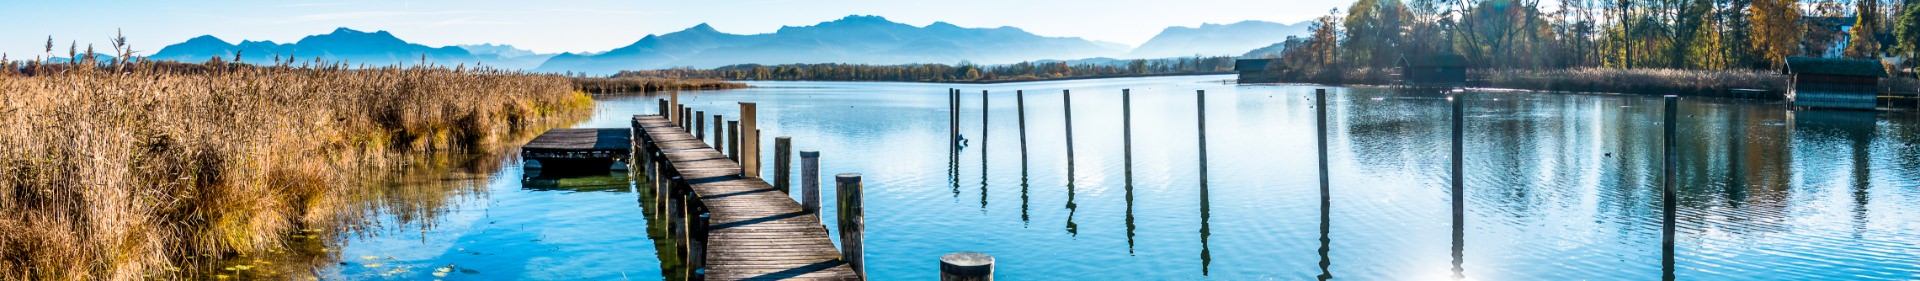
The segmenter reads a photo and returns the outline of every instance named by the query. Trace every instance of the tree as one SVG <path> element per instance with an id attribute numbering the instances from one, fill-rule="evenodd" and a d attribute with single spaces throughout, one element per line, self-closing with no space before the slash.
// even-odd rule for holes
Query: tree
<path id="1" fill-rule="evenodd" d="M 1398 0 L 1358 0 L 1351 6 L 1344 23 L 1346 37 L 1343 43 L 1344 50 L 1343 54 L 1351 64 L 1363 66 L 1383 66 L 1391 64 L 1394 58 L 1404 51 L 1401 45 L 1403 41 L 1403 34 L 1410 11 Z"/>
<path id="2" fill-rule="evenodd" d="M 1762 54 L 1761 60 L 1771 69 L 1777 69 L 1783 65 L 1787 57 L 1794 55 L 1799 43 L 1800 27 L 1800 11 L 1794 0 L 1753 0 L 1750 10 L 1752 27 L 1749 33 L 1751 37 L 1749 40 L 1754 50 Z"/>
<path id="3" fill-rule="evenodd" d="M 1910 73 L 1914 72 L 1913 64 L 1915 65 L 1914 59 L 1920 56 L 1920 5 L 1907 3 L 1893 26 L 1894 34 L 1897 44 L 1893 47 L 1898 51 L 1905 51 L 1908 55 L 1906 58 Z"/>
<path id="4" fill-rule="evenodd" d="M 1877 58 L 1881 55 L 1882 47 L 1877 37 L 1882 29 L 1881 24 L 1880 8 L 1877 0 L 1859 0 L 1856 9 L 1856 24 L 1849 30 L 1851 39 L 1847 48 L 1844 52 L 1844 56 L 1851 58 Z"/>

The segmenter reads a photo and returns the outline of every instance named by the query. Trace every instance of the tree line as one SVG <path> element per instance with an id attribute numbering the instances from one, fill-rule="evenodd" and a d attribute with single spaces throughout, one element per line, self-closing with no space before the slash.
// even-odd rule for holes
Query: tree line
<path id="1" fill-rule="evenodd" d="M 1545 7 L 1540 0 L 1357 0 L 1342 13 L 1338 8 L 1312 22 L 1309 36 L 1291 36 L 1280 45 L 1279 57 L 1285 67 L 1311 72 L 1319 68 L 1379 68 L 1392 66 L 1401 55 L 1458 54 L 1474 66 L 1493 69 L 1654 68 L 1701 70 L 1753 69 L 1758 70 L 1780 70 L 1788 57 L 1801 56 L 1879 59 L 1885 56 L 1914 57 L 1920 50 L 1920 5 L 1911 5 L 1916 0 L 1563 0 Z"/>
<path id="2" fill-rule="evenodd" d="M 810 64 L 782 64 L 778 65 L 744 64 L 708 69 L 681 68 L 677 69 L 622 71 L 613 77 L 650 77 L 742 80 L 867 81 L 922 82 L 970 82 L 1015 81 L 1157 75 L 1225 73 L 1233 70 L 1234 56 L 1194 57 L 1158 59 L 1104 60 L 1029 62 L 986 66 L 963 62 L 954 65 L 934 64 L 879 65 L 830 63 Z"/>

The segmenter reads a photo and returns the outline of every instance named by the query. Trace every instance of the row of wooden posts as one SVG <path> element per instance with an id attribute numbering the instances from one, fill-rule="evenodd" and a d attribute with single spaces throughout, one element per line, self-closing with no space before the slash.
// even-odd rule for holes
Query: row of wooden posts
<path id="1" fill-rule="evenodd" d="M 1459 95 L 1447 97 L 1451 112 L 1451 157 L 1452 269 L 1455 278 L 1464 278 L 1464 164 L 1464 102 Z M 1664 132 L 1662 177 L 1663 219 L 1663 274 L 1668 281 L 1674 279 L 1674 241 L 1676 198 L 1675 172 L 1678 164 L 1675 152 L 1677 115 L 1679 115 L 1678 96 L 1668 95 L 1663 98 L 1665 107 L 1663 124 Z M 1331 192 L 1328 148 L 1327 89 L 1316 89 L 1314 97 L 1316 116 L 1316 133 L 1320 179 L 1321 211 L 1321 268 L 1323 277 L 1332 277 L 1328 271 Z M 943 256 L 941 260 L 942 280 L 992 280 L 993 258 L 986 254 L 971 252 L 959 252 Z M 1205 90 L 1195 92 L 1196 99 L 1200 170 L 1199 177 L 1203 205 L 1206 197 L 1207 166 L 1205 119 Z M 960 110 L 962 106 L 961 89 L 949 89 L 950 157 L 958 159 L 960 144 Z M 1128 178 L 1131 179 L 1131 116 L 1130 89 L 1121 89 L 1122 115 Z M 1070 164 L 1073 158 L 1072 102 L 1070 90 L 1061 90 L 1066 121 L 1066 154 Z M 1016 107 L 1019 117 L 1021 155 L 1027 155 L 1025 124 L 1024 91 L 1016 91 Z M 982 90 L 982 128 L 980 142 L 984 159 L 987 141 L 989 102 L 989 92 Z"/>
<path id="2" fill-rule="evenodd" d="M 672 168 L 663 151 L 650 146 L 652 139 L 645 139 L 639 123 L 632 124 L 634 139 L 634 170 L 648 177 L 655 200 L 647 206 L 655 208 L 656 220 L 663 222 L 670 239 L 675 242 L 676 254 L 687 262 L 681 276 L 700 277 L 703 268 L 710 214 L 686 181 Z M 862 175 L 855 173 L 842 173 L 835 176 L 837 223 L 842 258 L 860 277 L 865 278 L 863 246 L 864 216 Z M 759 131 L 756 127 L 756 103 L 740 102 L 740 120 L 726 120 L 726 133 L 721 134 L 723 115 L 713 114 L 712 146 L 740 164 L 742 177 L 760 179 Z M 798 152 L 801 162 L 801 207 L 805 212 L 817 214 L 822 205 L 819 187 L 820 151 L 804 150 Z M 668 99 L 659 100 L 659 112 L 703 142 L 707 141 L 705 111 L 698 111 L 678 102 L 678 93 L 672 93 Z M 774 178 L 771 184 L 782 193 L 791 194 L 792 137 L 780 136 L 775 138 Z"/>

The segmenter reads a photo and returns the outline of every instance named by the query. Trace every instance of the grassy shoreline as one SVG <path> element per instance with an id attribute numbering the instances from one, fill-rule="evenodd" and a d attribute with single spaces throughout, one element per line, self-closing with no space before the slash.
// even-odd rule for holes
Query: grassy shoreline
<path id="1" fill-rule="evenodd" d="M 1497 70 L 1474 70 L 1467 73 L 1470 79 L 1481 78 L 1478 87 L 1565 92 L 1615 93 L 1648 95 L 1721 96 L 1735 89 L 1753 89 L 1779 94 L 1787 90 L 1791 77 L 1775 73 L 1749 70 L 1698 70 L 1664 69 L 1571 68 L 1540 70 L 1517 69 Z M 1394 83 L 1388 69 L 1358 68 L 1341 71 L 1323 71 L 1310 75 L 1283 76 L 1281 83 L 1308 83 L 1328 85 L 1367 85 L 1388 86 Z M 1882 93 L 1913 93 L 1918 82 L 1913 78 L 1894 77 L 1881 79 Z"/>
<path id="2" fill-rule="evenodd" d="M 305 232 L 350 229 L 372 208 L 434 208 L 364 198 L 375 184 L 363 177 L 367 172 L 406 168 L 412 162 L 440 155 L 496 150 L 544 128 L 585 117 L 593 102 L 565 77 L 498 70 L 430 67 L 351 69 L 342 64 L 310 67 L 240 65 L 215 61 L 199 64 L 156 62 L 5 65 L 0 74 L 0 128 L 0 280 L 104 280 L 169 279 L 204 270 L 190 260 L 288 248 L 290 239 Z"/>

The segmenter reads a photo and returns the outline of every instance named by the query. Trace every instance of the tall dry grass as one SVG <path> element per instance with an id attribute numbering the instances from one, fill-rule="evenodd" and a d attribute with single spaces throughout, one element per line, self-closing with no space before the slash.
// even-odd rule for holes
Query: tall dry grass
<path id="1" fill-rule="evenodd" d="M 351 69 L 339 64 L 307 67 L 234 65 L 218 62 L 187 64 L 156 62 L 110 63 L 86 62 L 40 66 L 9 63 L 0 68 L 0 280 L 128 280 L 177 276 L 188 257 L 211 257 L 281 248 L 302 229 L 327 229 L 365 217 L 366 171 L 399 167 L 420 157 L 492 149 L 511 138 L 541 127 L 582 118 L 592 103 L 565 77 L 494 70 L 439 67 Z"/>

